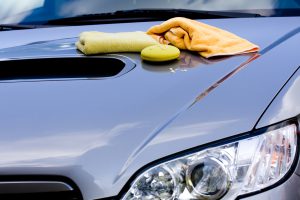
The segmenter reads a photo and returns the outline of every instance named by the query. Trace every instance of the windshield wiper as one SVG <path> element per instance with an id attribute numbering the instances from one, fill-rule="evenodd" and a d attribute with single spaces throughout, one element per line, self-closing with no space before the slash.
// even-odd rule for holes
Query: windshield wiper
<path id="1" fill-rule="evenodd" d="M 34 25 L 27 25 L 11 24 L 0 24 L 0 31 L 18 30 L 31 29 L 37 28 L 40 26 Z"/>
<path id="2" fill-rule="evenodd" d="M 174 17 L 185 17 L 193 19 L 204 19 L 227 18 L 254 17 L 259 17 L 262 15 L 251 13 L 236 12 L 226 11 L 208 11 L 181 9 L 136 9 L 132 10 L 125 10 L 112 12 L 108 13 L 104 13 L 84 15 L 75 16 L 75 17 L 57 19 L 48 21 L 46 24 L 49 25 L 76 25 L 106 23 L 117 23 L 137 21 L 143 22 L 144 21 L 165 20 Z"/>

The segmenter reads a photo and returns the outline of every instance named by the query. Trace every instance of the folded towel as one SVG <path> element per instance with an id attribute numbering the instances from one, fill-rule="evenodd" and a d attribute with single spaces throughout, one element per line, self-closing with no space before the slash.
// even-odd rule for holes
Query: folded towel
<path id="1" fill-rule="evenodd" d="M 207 58 L 215 56 L 219 56 L 241 54 L 245 53 L 256 52 L 260 49 L 258 46 L 229 32 L 197 21 L 181 17 L 177 17 L 166 21 L 159 25 L 153 26 L 146 32 L 158 41 L 163 44 L 168 44 L 170 43 L 180 49 L 186 49 L 191 51 L 195 51 L 199 52 L 201 56 Z"/>
<path id="2" fill-rule="evenodd" d="M 114 33 L 92 32 L 84 32 L 80 34 L 79 40 L 76 44 L 77 48 L 85 54 L 87 55 L 103 53 L 126 52 L 139 52 L 146 47 L 156 44 L 160 44 L 158 42 L 148 35 L 146 33 L 138 31 L 139 32 L 128 32 Z"/>

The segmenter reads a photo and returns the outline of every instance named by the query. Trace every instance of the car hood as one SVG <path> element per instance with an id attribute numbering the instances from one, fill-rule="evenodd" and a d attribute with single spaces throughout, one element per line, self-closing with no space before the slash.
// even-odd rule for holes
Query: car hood
<path id="1" fill-rule="evenodd" d="M 300 35 L 298 33 L 299 17 L 284 18 L 230 19 L 203 20 L 203 22 L 223 28 L 246 38 L 261 47 L 260 55 L 252 54 L 218 58 L 208 60 L 189 52 L 182 52 L 180 61 L 159 65 L 142 62 L 138 54 L 130 53 L 109 55 L 113 57 L 125 57 L 135 63 L 135 68 L 122 76 L 103 79 L 63 80 L 58 81 L 0 81 L 0 122 L 1 126 L 0 155 L 0 170 L 2 175 L 31 174 L 58 175 L 69 177 L 78 185 L 86 199 L 102 198 L 117 195 L 132 175 L 139 169 L 148 163 L 174 153 L 252 130 L 262 114 L 277 93 L 297 68 L 300 60 L 295 49 L 299 48 Z M 4 32 L 0 33 L 2 44 L 0 44 L 0 60 L 47 57 L 83 56 L 74 49 L 75 36 L 82 31 L 91 30 L 116 32 L 123 31 L 145 30 L 149 27 L 160 22 L 149 22 L 145 23 L 115 24 L 73 27 L 66 27 Z"/>

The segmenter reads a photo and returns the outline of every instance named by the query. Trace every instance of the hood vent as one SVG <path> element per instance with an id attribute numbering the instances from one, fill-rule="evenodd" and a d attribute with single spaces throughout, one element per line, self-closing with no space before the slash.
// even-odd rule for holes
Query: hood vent
<path id="1" fill-rule="evenodd" d="M 72 57 L 67 57 L 51 58 L 47 57 L 43 58 L 36 58 L 16 59 L 6 60 L 0 61 L 0 81 L 15 80 L 42 80 L 65 79 L 91 79 L 89 78 L 97 79 L 112 78 L 120 76 L 128 72 L 133 69 L 135 65 L 132 61 L 125 57 L 117 56 L 103 56 L 81 57 L 76 56 Z"/>

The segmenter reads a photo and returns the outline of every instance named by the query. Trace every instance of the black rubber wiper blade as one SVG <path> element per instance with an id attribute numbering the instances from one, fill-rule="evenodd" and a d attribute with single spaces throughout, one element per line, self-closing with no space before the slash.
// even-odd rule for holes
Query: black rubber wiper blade
<path id="1" fill-rule="evenodd" d="M 262 16 L 258 14 L 249 13 L 225 11 L 208 11 L 181 9 L 135 9 L 133 10 L 125 10 L 106 13 L 93 14 L 76 16 L 74 17 L 57 19 L 48 21 L 46 24 L 51 25 L 74 25 L 91 24 L 117 23 L 137 21 L 143 22 L 144 21 L 148 21 L 165 20 L 174 17 L 185 17 L 193 19 L 204 19 L 227 18 L 254 17 L 258 17 Z"/>
<path id="2" fill-rule="evenodd" d="M 11 24 L 0 24 L 0 31 L 18 30 L 30 29 L 34 29 L 38 27 L 39 26 L 33 25 L 27 25 Z"/>

